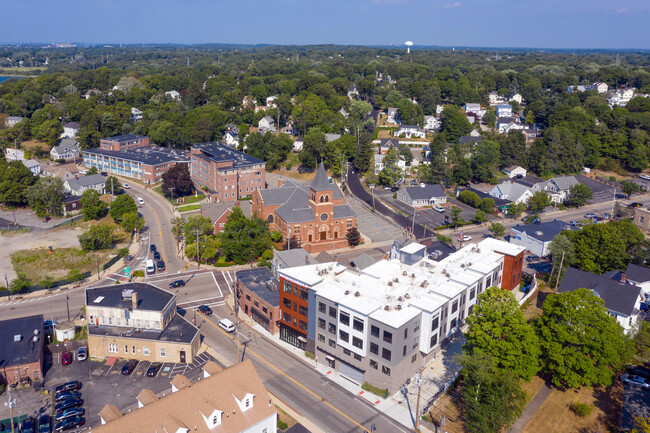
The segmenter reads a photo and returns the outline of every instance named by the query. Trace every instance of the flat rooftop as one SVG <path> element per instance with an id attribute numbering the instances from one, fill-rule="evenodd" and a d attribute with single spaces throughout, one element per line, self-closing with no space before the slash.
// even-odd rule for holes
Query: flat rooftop
<path id="1" fill-rule="evenodd" d="M 243 167 L 253 165 L 265 164 L 265 162 L 259 159 L 233 149 L 220 143 L 214 142 L 210 142 L 206 143 L 193 144 L 191 148 L 200 149 L 203 154 L 191 154 L 200 159 L 217 162 L 233 161 L 233 167 Z M 227 170 L 230 168 L 227 167 L 219 170 Z"/>
<path id="2" fill-rule="evenodd" d="M 130 295 L 127 297 L 123 295 L 130 291 L 137 293 L 138 304 L 136 309 L 155 311 L 162 311 L 175 296 L 171 293 L 166 291 L 145 283 L 129 283 L 117 285 L 86 289 L 86 305 L 90 306 L 126 309 L 132 308 L 132 301 Z"/>
<path id="3" fill-rule="evenodd" d="M 273 307 L 279 306 L 279 294 L 277 282 L 271 271 L 266 267 L 236 271 L 236 278 L 245 288 L 253 293 Z"/>
<path id="4" fill-rule="evenodd" d="M 157 146 L 143 146 L 119 151 L 104 150 L 97 148 L 84 150 L 82 154 L 91 154 L 142 163 L 148 165 L 157 165 L 174 161 L 178 163 L 189 163 L 190 159 L 188 151 Z"/>
<path id="5" fill-rule="evenodd" d="M 39 315 L 30 316 L 0 321 L 0 367 L 6 367 L 35 362 L 39 360 L 41 356 L 43 343 L 43 315 Z M 38 330 L 38 341 L 34 342 L 33 338 L 36 334 Z"/>
<path id="6" fill-rule="evenodd" d="M 101 139 L 100 141 L 116 142 L 121 143 L 134 141 L 143 139 L 148 137 L 142 135 L 132 134 L 126 134 L 124 135 L 117 136 Z"/>
<path id="7" fill-rule="evenodd" d="M 199 333 L 198 329 L 179 314 L 175 314 L 172 319 L 164 330 L 144 329 L 137 331 L 133 328 L 110 326 L 88 326 L 88 335 L 97 335 L 111 337 L 126 337 L 136 339 L 182 343 L 191 343 L 195 336 Z"/>

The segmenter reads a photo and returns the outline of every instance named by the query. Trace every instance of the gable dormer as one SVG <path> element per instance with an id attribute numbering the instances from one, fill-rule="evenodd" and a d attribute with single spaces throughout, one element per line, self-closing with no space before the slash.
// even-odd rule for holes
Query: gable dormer
<path id="1" fill-rule="evenodd" d="M 208 429 L 211 429 L 220 425 L 221 425 L 223 412 L 217 409 L 215 409 L 206 415 L 202 410 L 200 412 L 205 422 Z"/>
<path id="2" fill-rule="evenodd" d="M 240 400 L 236 397 L 233 395 L 241 411 L 244 412 L 249 409 L 253 408 L 254 402 L 254 394 L 248 393 Z"/>

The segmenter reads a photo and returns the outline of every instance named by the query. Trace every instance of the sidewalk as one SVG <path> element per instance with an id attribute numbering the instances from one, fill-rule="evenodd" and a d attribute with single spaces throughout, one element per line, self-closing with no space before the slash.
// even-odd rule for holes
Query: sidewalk
<path id="1" fill-rule="evenodd" d="M 409 393 L 409 404 L 400 393 L 385 399 L 362 389 L 361 386 L 340 375 L 340 373 L 332 369 L 328 365 L 306 357 L 305 352 L 281 340 L 278 335 L 271 335 L 263 328 L 240 310 L 238 318 L 252 328 L 264 338 L 276 344 L 289 353 L 314 369 L 349 392 L 356 395 L 406 428 L 413 429 L 413 419 L 411 415 L 411 409 L 415 412 L 417 393 Z M 440 371 L 444 357 L 439 355 L 437 368 L 431 367 L 431 372 Z M 230 294 L 226 300 L 228 307 L 234 311 L 234 297 Z M 420 424 L 420 431 L 424 433 L 434 433 L 426 427 Z M 424 390 L 421 396 L 421 403 L 426 401 Z M 430 367 L 431 363 L 426 368 Z"/>
<path id="2" fill-rule="evenodd" d="M 517 419 L 508 432 L 509 433 L 521 433 L 541 406 L 542 406 L 553 391 L 554 390 L 546 385 L 541 388 L 532 400 L 528 403 L 521 416 Z"/>

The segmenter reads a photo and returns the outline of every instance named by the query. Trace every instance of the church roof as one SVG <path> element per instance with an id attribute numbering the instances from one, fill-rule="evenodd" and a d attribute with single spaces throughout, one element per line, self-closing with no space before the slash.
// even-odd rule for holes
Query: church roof
<path id="1" fill-rule="evenodd" d="M 324 191 L 333 190 L 333 188 L 329 181 L 327 174 L 322 161 L 319 167 L 315 177 L 311 183 L 310 188 L 315 191 Z"/>

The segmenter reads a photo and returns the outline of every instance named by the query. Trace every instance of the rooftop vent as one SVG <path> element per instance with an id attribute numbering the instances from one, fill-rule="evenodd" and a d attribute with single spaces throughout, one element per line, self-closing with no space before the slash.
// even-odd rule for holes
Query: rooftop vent
<path id="1" fill-rule="evenodd" d="M 401 296 L 399 296 L 398 299 L 399 302 L 402 302 L 403 301 L 403 297 Z"/>
<path id="2" fill-rule="evenodd" d="M 387 284 L 389 285 L 387 286 L 393 286 L 393 282 L 391 281 L 390 280 Z"/>
<path id="3" fill-rule="evenodd" d="M 543 232 L 541 231 L 535 231 L 535 235 L 538 236 L 542 236 L 543 234 Z"/>
<path id="4" fill-rule="evenodd" d="M 413 272 L 411 275 L 411 278 L 415 278 L 416 276 L 415 272 L 414 274 Z"/>
<path id="5" fill-rule="evenodd" d="M 407 276 L 407 271 L 405 271 L 407 270 L 403 271 L 402 275 L 405 276 Z"/>
<path id="6" fill-rule="evenodd" d="M 35 335 L 32 337 L 32 341 L 35 343 L 39 341 L 39 339 L 38 335 Z"/>
<path id="7" fill-rule="evenodd" d="M 14 335 L 14 339 L 13 337 L 14 342 L 20 342 L 22 339 L 22 335 L 18 334 Z"/>
<path id="8" fill-rule="evenodd" d="M 355 292 L 354 296 L 357 297 L 361 296 L 360 295 L 360 292 L 358 291 L 356 292 Z"/>
<path id="9" fill-rule="evenodd" d="M 397 310 L 401 310 L 402 308 L 402 304 L 398 304 L 396 307 Z"/>
<path id="10" fill-rule="evenodd" d="M 406 299 L 410 299 L 410 295 L 407 293 L 406 292 L 405 297 Z M 426 283 L 428 286 L 428 282 L 426 281 L 422 284 Z"/>
<path id="11" fill-rule="evenodd" d="M 123 290 L 122 291 L 122 299 L 126 299 L 130 300 L 134 291 L 133 289 L 125 289 Z"/>
<path id="12" fill-rule="evenodd" d="M 385 311 L 390 311 L 390 306 L 388 305 L 387 304 L 384 308 Z"/>
<path id="13" fill-rule="evenodd" d="M 345 295 L 347 295 L 351 292 L 348 290 L 347 290 L 345 291 Z"/>
<path id="14" fill-rule="evenodd" d="M 398 278 L 394 278 L 393 282 L 398 283 L 399 281 L 399 279 Z"/>

